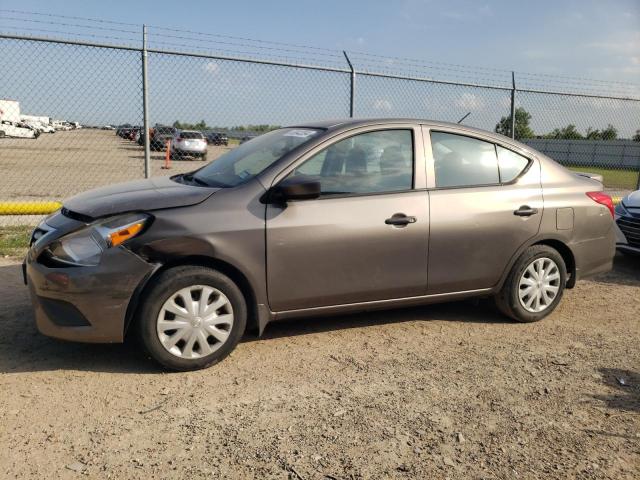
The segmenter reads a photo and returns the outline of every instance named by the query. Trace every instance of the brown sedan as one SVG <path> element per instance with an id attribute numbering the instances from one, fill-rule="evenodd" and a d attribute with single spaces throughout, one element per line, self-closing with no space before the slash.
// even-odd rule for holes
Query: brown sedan
<path id="1" fill-rule="evenodd" d="M 54 337 L 87 342 L 122 342 L 128 330 L 138 333 L 151 356 L 168 368 L 179 370 L 203 368 L 219 361 L 231 352 L 247 329 L 260 332 L 273 320 L 423 304 L 479 296 L 494 296 L 499 310 L 512 319 L 528 322 L 540 320 L 556 308 L 565 290 L 578 280 L 610 269 L 615 250 L 613 205 L 598 181 L 572 173 L 533 149 L 502 136 L 458 125 L 407 119 L 373 119 L 322 122 L 279 129 L 252 139 L 193 173 L 119 184 L 87 192 L 65 201 L 64 207 L 36 228 L 25 264 L 25 281 L 29 284 L 40 332 Z"/>

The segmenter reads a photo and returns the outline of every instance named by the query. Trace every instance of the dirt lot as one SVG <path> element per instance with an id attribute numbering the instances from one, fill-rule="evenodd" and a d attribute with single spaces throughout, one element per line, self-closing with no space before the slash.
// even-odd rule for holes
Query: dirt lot
<path id="1" fill-rule="evenodd" d="M 112 131 L 82 129 L 70 131 L 60 131 L 53 134 L 43 134 L 37 139 L 0 139 L 0 200 L 61 200 L 71 195 L 97 186 L 144 177 L 144 156 L 142 148 L 132 141 L 121 139 Z M 164 152 L 152 152 L 152 175 L 169 175 L 192 170 L 202 165 L 201 160 L 174 161 L 170 171 L 162 169 L 165 157 Z M 208 149 L 208 159 L 213 160 L 230 148 L 210 145 Z"/>
<path id="2" fill-rule="evenodd" d="M 614 271 L 569 291 L 557 312 L 539 324 L 516 324 L 505 321 L 486 303 L 469 302 L 269 325 L 262 339 L 247 338 L 225 362 L 208 370 L 184 374 L 163 374 L 131 344 L 109 346 L 68 344 L 49 339 L 37 334 L 17 261 L 3 260 L 0 274 L 0 478 L 18 478 L 188 478 L 354 479 L 359 478 L 640 478 L 640 259 L 619 257 Z"/>

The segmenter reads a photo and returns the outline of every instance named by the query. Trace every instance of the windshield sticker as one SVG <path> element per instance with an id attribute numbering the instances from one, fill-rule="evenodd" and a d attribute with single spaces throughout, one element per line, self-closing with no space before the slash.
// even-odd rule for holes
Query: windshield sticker
<path id="1" fill-rule="evenodd" d="M 292 137 L 305 138 L 314 134 L 316 132 L 313 130 L 293 130 L 283 134 L 283 136 L 288 137 Z"/>

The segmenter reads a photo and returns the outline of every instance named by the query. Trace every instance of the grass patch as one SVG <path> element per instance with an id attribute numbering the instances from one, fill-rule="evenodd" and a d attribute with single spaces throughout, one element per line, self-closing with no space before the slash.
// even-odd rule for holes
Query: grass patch
<path id="1" fill-rule="evenodd" d="M 0 256 L 21 256 L 25 255 L 29 245 L 30 235 L 33 229 L 31 226 L 8 226 L 6 227 L 0 227 Z"/>
<path id="2" fill-rule="evenodd" d="M 624 190 L 636 190 L 638 179 L 638 172 L 635 171 L 611 169 L 599 167 L 585 166 L 567 165 L 566 167 L 574 171 L 585 172 L 602 175 L 604 180 L 604 185 L 609 188 Z"/>

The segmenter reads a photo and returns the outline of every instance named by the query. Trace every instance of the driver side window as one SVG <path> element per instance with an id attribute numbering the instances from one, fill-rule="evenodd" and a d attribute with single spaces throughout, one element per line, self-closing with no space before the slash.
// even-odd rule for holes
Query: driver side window
<path id="1" fill-rule="evenodd" d="M 377 193 L 410 190 L 413 185 L 414 148 L 412 131 L 407 129 L 377 131 L 360 134 L 337 142 L 313 156 L 296 169 L 287 177 L 304 176 L 320 182 L 322 195 L 341 194 L 356 194 Z"/>

